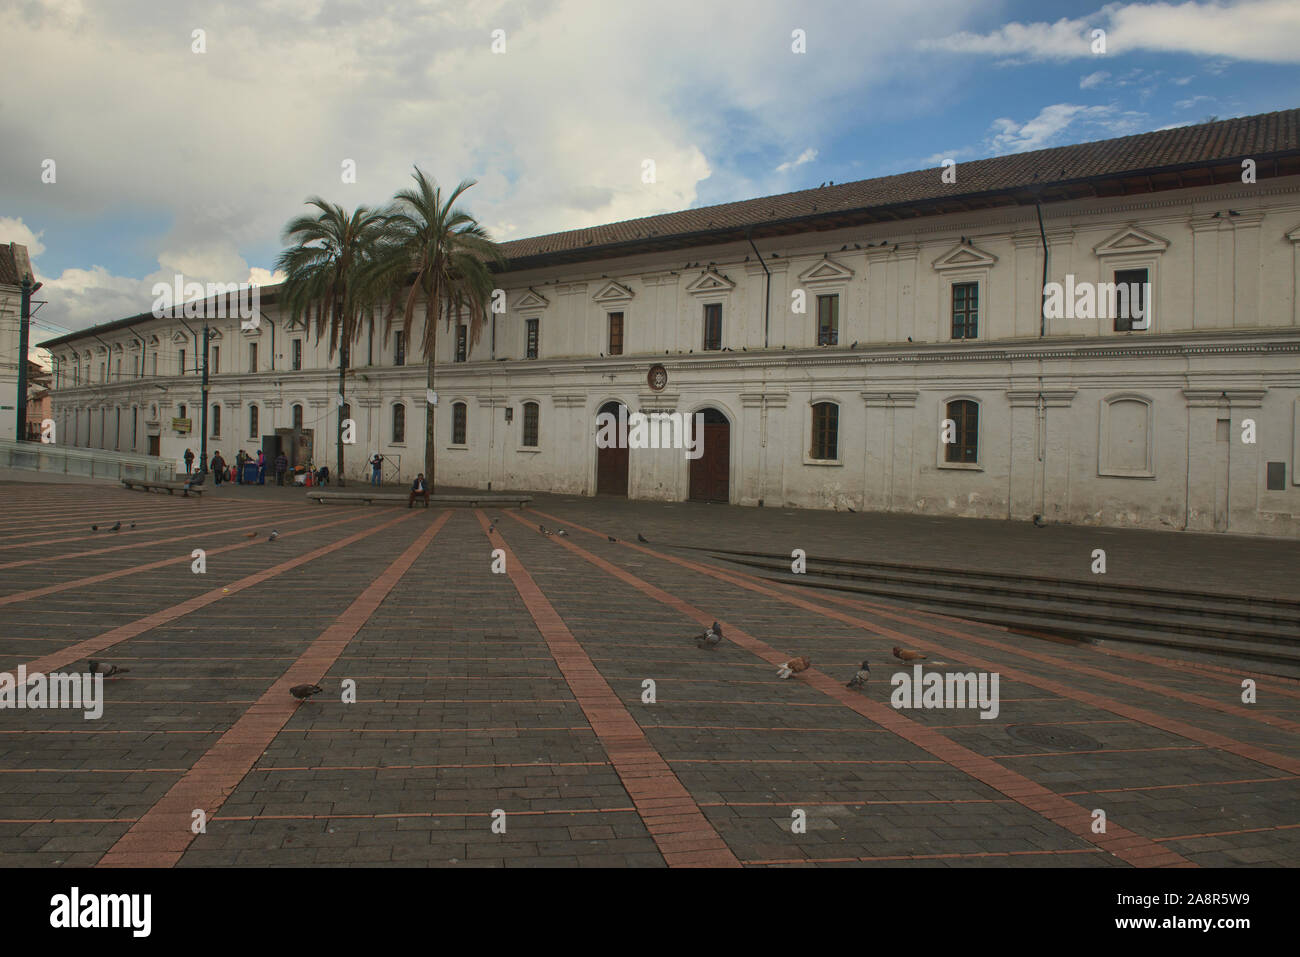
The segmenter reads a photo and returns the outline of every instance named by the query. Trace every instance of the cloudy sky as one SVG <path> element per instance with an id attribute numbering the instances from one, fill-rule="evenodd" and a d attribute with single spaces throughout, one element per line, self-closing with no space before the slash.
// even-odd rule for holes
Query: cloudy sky
<path id="1" fill-rule="evenodd" d="M 197 282 L 268 282 L 284 224 L 313 193 L 345 205 L 381 204 L 407 183 L 414 163 L 447 185 L 477 179 L 465 205 L 500 240 L 938 165 L 945 158 L 970 159 L 1300 106 L 1300 1 L 1087 4 L 1048 2 L 750 0 L 746 2 L 582 0 L 268 0 L 248 3 L 135 0 L 0 0 L 0 61 L 5 64 L 0 109 L 0 241 L 26 243 L 49 301 L 33 340 L 148 310 L 152 283 L 180 274 Z M 642 182 L 643 160 L 655 161 L 656 183 Z M 1091 50 L 1095 29 L 1105 29 L 1106 53 Z M 355 163 L 356 183 L 343 183 L 344 161 Z M 806 53 L 793 51 L 795 31 L 804 31 Z M 54 182 L 42 181 L 52 159 Z"/>

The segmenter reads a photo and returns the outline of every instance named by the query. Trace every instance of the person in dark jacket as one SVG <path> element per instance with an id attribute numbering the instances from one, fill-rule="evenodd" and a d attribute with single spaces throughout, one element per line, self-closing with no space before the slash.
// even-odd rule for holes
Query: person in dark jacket
<path id="1" fill-rule="evenodd" d="M 277 486 L 283 486 L 285 474 L 288 468 L 288 459 L 282 451 L 277 457 L 275 461 L 275 466 L 277 482 Z"/>
<path id="2" fill-rule="evenodd" d="M 266 458 L 264 450 L 259 449 L 257 458 L 258 478 L 258 485 L 265 485 Z"/>
<path id="3" fill-rule="evenodd" d="M 215 451 L 211 459 L 210 468 L 214 477 L 214 485 L 221 486 L 227 468 L 227 464 L 219 451 Z"/>
<path id="4" fill-rule="evenodd" d="M 419 473 L 413 482 L 408 499 L 408 508 L 411 508 L 417 496 L 422 496 L 427 508 L 429 501 L 429 493 L 428 486 L 423 473 Z"/>
<path id="5" fill-rule="evenodd" d="M 187 448 L 184 453 L 183 458 L 185 463 L 186 473 L 188 477 L 192 472 L 193 464 L 195 457 L 194 453 L 191 449 Z"/>

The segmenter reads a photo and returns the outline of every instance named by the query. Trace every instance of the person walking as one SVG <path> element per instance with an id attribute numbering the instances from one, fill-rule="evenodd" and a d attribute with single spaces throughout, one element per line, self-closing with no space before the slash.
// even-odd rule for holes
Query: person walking
<path id="1" fill-rule="evenodd" d="M 275 467 L 277 483 L 278 486 L 283 486 L 285 474 L 288 468 L 288 459 L 282 451 L 278 455 L 275 461 Z"/>
<path id="2" fill-rule="evenodd" d="M 214 477 L 214 485 L 219 486 L 222 484 L 227 464 L 219 451 L 215 451 L 210 462 L 210 467 Z"/>
<path id="3" fill-rule="evenodd" d="M 382 455 L 377 452 L 371 458 L 369 463 L 372 468 L 371 484 L 377 486 L 382 485 L 381 470 L 384 459 Z"/>
<path id="4" fill-rule="evenodd" d="M 429 494 L 428 485 L 422 472 L 417 475 L 412 485 L 408 499 L 408 508 L 411 508 L 417 496 L 422 496 L 427 508 L 429 501 Z"/>
<path id="5" fill-rule="evenodd" d="M 186 475 L 189 476 L 192 474 L 193 463 L 195 458 L 194 452 L 189 448 L 187 448 L 184 453 L 183 458 L 185 463 Z"/>
<path id="6" fill-rule="evenodd" d="M 257 457 L 257 464 L 258 474 L 257 485 L 265 485 L 265 478 L 266 464 L 265 453 L 263 449 L 259 449 Z"/>
<path id="7" fill-rule="evenodd" d="M 235 480 L 236 484 L 243 485 L 243 475 L 244 465 L 247 458 L 246 454 L 242 449 L 237 452 L 235 462 Z"/>

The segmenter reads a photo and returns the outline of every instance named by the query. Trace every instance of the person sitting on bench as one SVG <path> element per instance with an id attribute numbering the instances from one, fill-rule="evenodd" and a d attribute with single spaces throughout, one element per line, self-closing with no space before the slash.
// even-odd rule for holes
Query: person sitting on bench
<path id="1" fill-rule="evenodd" d="M 408 501 L 408 508 L 411 508 L 417 496 L 422 496 L 427 508 L 429 501 L 429 488 L 422 472 L 417 475 L 412 485 Z"/>

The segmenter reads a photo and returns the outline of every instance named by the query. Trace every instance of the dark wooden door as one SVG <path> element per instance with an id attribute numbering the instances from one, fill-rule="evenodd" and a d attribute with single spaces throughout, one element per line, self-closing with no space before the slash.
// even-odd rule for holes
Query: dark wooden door
<path id="1" fill-rule="evenodd" d="M 689 465 L 690 499 L 698 501 L 729 503 L 730 425 L 723 415 L 713 410 L 706 410 L 703 434 L 703 453 L 700 458 L 691 460 Z"/>
<path id="2" fill-rule="evenodd" d="M 627 497 L 629 488 L 629 449 L 616 447 L 602 448 L 597 446 L 597 467 L 596 488 L 597 494 L 607 494 Z M 599 414 L 611 416 L 617 420 L 623 407 L 617 402 L 608 402 L 600 408 Z"/>
<path id="3" fill-rule="evenodd" d="M 609 448 L 599 448 L 597 452 L 597 493 L 627 496 L 629 480 L 629 450 L 625 448 L 613 447 Z"/>

